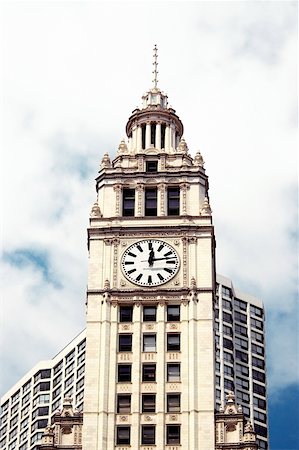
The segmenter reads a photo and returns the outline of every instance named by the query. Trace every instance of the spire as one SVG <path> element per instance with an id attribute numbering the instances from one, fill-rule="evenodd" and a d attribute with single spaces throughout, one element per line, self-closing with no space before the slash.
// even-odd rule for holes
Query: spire
<path id="1" fill-rule="evenodd" d="M 153 51 L 153 61 L 152 66 L 153 64 L 154 69 L 152 72 L 154 76 L 154 79 L 152 80 L 153 84 L 153 89 L 155 89 L 156 91 L 157 87 L 158 79 L 157 80 L 158 71 L 157 69 L 158 63 L 157 61 L 158 55 L 157 51 L 158 53 L 157 45 L 155 45 Z"/>

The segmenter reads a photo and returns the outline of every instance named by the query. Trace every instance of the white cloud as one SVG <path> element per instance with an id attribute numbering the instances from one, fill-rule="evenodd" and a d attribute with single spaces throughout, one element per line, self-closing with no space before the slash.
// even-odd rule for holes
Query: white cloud
<path id="1" fill-rule="evenodd" d="M 3 133 L 5 193 L 4 248 L 6 252 L 31 248 L 48 253 L 52 271 L 63 287 L 59 291 L 44 281 L 34 267 L 19 268 L 4 264 L 4 318 L 14 317 L 13 321 L 4 320 L 2 333 L 4 345 L 3 352 L 7 365 L 4 389 L 8 387 L 37 360 L 54 354 L 82 328 L 87 266 L 86 231 L 89 210 L 95 198 L 94 181 L 102 154 L 108 150 L 112 157 L 124 133 L 126 120 L 151 82 L 151 50 L 156 42 L 159 48 L 159 84 L 169 95 L 169 100 L 185 124 L 185 137 L 192 153 L 201 148 L 210 178 L 210 192 L 216 230 L 218 271 L 234 279 L 235 285 L 263 298 L 271 320 L 269 324 L 270 386 L 274 387 L 295 381 L 297 375 L 295 366 L 286 372 L 292 354 L 296 354 L 295 333 L 289 326 L 291 316 L 297 314 L 293 296 L 296 279 L 296 264 L 292 234 L 296 218 L 295 107 L 296 66 L 295 2 L 189 2 L 110 3 L 84 2 L 23 3 L 3 4 L 4 52 L 4 82 Z M 275 335 L 276 324 L 288 353 L 282 347 L 279 360 L 274 356 L 279 340 Z M 33 345 L 29 356 L 18 347 L 25 335 Z M 17 373 L 10 373 L 17 357 L 19 358 Z M 36 294 L 41 300 L 37 304 L 31 302 Z M 278 320 L 279 314 L 285 314 L 283 322 Z"/>

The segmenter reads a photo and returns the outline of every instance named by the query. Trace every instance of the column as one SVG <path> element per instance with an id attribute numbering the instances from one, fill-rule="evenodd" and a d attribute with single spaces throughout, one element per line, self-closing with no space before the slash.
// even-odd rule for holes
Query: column
<path id="1" fill-rule="evenodd" d="M 147 123 L 146 124 L 146 138 L 145 147 L 146 149 L 150 147 L 151 135 L 151 127 L 149 122 Z"/>
<path id="2" fill-rule="evenodd" d="M 171 126 L 167 125 L 165 131 L 165 150 L 168 151 L 169 151 L 170 145 L 170 127 Z"/>
<path id="3" fill-rule="evenodd" d="M 156 126 L 156 141 L 155 139 L 156 145 L 154 146 L 158 149 L 161 149 L 161 123 L 157 123 Z"/>
<path id="4" fill-rule="evenodd" d="M 132 129 L 132 146 L 134 150 L 136 150 L 137 144 L 137 128 L 135 125 Z"/>
<path id="5" fill-rule="evenodd" d="M 141 126 L 138 126 L 137 129 L 137 144 L 136 148 L 138 151 L 141 150 L 142 146 L 142 131 Z"/>

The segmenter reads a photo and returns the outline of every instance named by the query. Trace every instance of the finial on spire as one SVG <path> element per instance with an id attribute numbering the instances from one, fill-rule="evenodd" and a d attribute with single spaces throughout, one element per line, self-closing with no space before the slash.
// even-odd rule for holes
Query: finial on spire
<path id="1" fill-rule="evenodd" d="M 158 80 L 157 78 L 158 72 L 157 68 L 158 64 L 157 59 L 158 57 L 157 50 L 158 52 L 157 45 L 155 45 L 153 51 L 153 62 L 154 70 L 151 72 L 154 74 L 153 85 L 154 89 L 158 88 L 157 87 Z"/>

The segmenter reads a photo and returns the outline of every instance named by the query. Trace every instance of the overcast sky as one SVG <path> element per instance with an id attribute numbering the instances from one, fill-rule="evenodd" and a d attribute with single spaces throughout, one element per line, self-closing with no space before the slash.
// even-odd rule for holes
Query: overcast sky
<path id="1" fill-rule="evenodd" d="M 2 345 L 2 392 L 6 391 L 39 360 L 51 358 L 85 326 L 84 308 L 87 273 L 86 231 L 90 209 L 96 198 L 94 182 L 103 153 L 108 152 L 113 157 L 125 132 L 126 121 L 134 108 L 141 105 L 141 95 L 152 86 L 152 47 L 157 43 L 159 56 L 159 87 L 169 95 L 169 102 L 184 123 L 184 135 L 192 155 L 201 150 L 210 183 L 210 195 L 217 240 L 217 271 L 233 280 L 235 286 L 263 300 L 267 315 L 267 342 L 269 393 L 274 401 L 282 390 L 298 384 L 298 307 L 296 295 L 297 277 L 296 261 L 297 207 L 296 137 L 297 123 L 296 61 L 297 57 L 297 2 L 256 1 L 156 2 L 12 2 L 2 3 L 2 112 L 3 204 L 2 311 L 1 337 Z"/>

